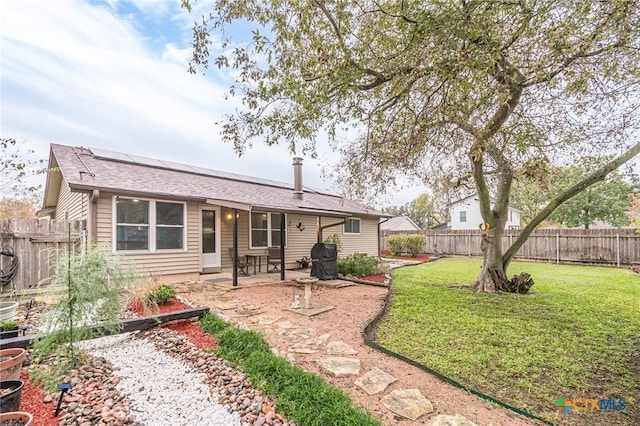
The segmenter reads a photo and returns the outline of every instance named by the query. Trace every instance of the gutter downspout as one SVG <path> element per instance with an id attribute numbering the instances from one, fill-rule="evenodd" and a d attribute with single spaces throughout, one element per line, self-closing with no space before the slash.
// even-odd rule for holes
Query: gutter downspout
<path id="1" fill-rule="evenodd" d="M 320 225 L 320 217 L 318 217 L 318 229 L 317 242 L 320 243 L 322 242 L 322 231 L 325 229 L 336 226 L 343 225 L 346 223 L 346 219 L 339 222 L 327 225 L 321 226 Z"/>

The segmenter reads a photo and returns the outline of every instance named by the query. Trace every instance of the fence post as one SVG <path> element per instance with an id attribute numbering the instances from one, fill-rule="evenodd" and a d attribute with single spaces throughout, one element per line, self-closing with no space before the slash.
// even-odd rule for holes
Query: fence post
<path id="1" fill-rule="evenodd" d="M 616 235 L 616 256 L 617 266 L 619 269 L 620 265 L 620 236 L 618 232 Z"/>
<path id="2" fill-rule="evenodd" d="M 469 233 L 468 232 L 467 239 L 468 257 L 471 257 L 471 234 Z"/>
<path id="3" fill-rule="evenodd" d="M 437 239 L 438 235 L 436 232 L 434 235 L 434 253 L 437 254 L 438 252 L 438 248 Z"/>
<path id="4" fill-rule="evenodd" d="M 556 263 L 559 263 L 560 261 L 560 237 L 559 233 L 556 233 Z"/>

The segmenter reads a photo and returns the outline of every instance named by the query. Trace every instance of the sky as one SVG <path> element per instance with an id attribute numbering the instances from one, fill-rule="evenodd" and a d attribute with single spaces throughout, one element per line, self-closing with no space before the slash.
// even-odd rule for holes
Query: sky
<path id="1" fill-rule="evenodd" d="M 205 76 L 187 73 L 193 22 L 200 17 L 207 4 L 200 2 L 191 14 L 180 8 L 180 0 L 106 0 L 102 1 L 60 0 L 1 0 L 0 5 L 0 107 L 1 111 L 0 136 L 22 142 L 35 151 L 34 159 L 48 159 L 50 143 L 99 148 L 162 159 L 285 182 L 293 181 L 292 155 L 285 146 L 267 146 L 258 140 L 241 158 L 236 155 L 231 145 L 222 142 L 218 121 L 240 104 L 237 98 L 224 101 L 224 93 L 232 82 L 230 74 L 225 70 L 210 69 Z M 321 179 L 321 168 L 336 162 L 338 158 L 326 145 L 319 145 L 319 159 L 305 158 L 303 169 L 304 184 L 313 188 L 334 190 L 332 182 Z M 405 188 L 391 191 L 392 195 L 378 200 L 377 206 L 406 204 L 423 192 L 422 188 L 405 184 Z"/>

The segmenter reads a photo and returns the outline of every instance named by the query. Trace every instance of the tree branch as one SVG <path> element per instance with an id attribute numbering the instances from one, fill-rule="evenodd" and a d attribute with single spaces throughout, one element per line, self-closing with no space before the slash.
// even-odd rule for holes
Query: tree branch
<path id="1" fill-rule="evenodd" d="M 502 258 L 503 266 L 505 270 L 517 251 L 525 242 L 535 228 L 563 203 L 587 188 L 600 181 L 604 180 L 606 176 L 637 155 L 640 151 L 640 141 L 628 150 L 599 169 L 584 179 L 568 189 L 550 201 L 529 223 L 522 231 L 519 236 L 509 249 L 504 254 Z"/>

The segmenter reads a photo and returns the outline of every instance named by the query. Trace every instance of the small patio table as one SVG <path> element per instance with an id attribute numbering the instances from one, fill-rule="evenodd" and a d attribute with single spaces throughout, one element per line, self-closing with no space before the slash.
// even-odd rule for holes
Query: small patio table
<path id="1" fill-rule="evenodd" d="M 253 265 L 254 275 L 256 275 L 256 262 L 258 265 L 258 271 L 261 272 L 261 255 L 257 254 L 245 254 L 245 259 L 246 257 L 247 262 L 251 262 Z"/>

